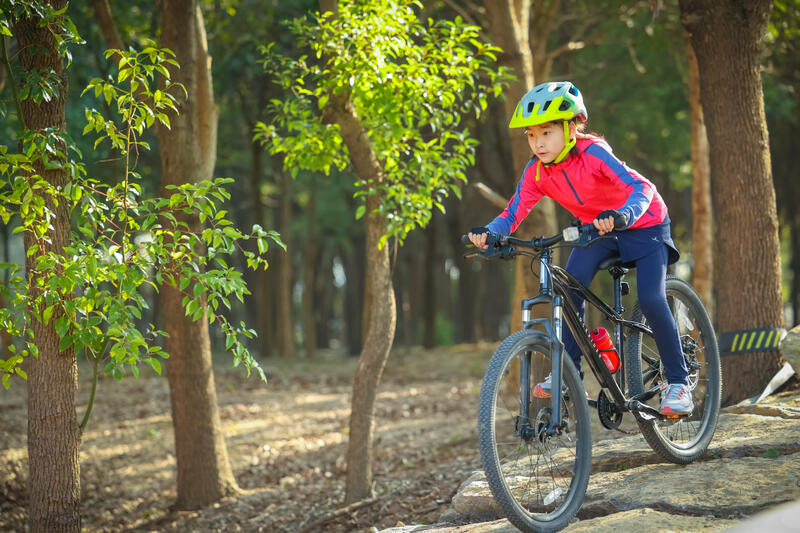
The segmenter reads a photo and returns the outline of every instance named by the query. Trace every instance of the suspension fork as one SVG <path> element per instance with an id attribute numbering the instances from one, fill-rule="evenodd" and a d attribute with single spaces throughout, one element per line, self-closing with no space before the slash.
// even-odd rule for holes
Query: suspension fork
<path id="1" fill-rule="evenodd" d="M 552 376 L 551 399 L 551 420 L 546 431 L 548 435 L 553 435 L 559 433 L 562 425 L 560 404 L 562 395 L 561 380 L 563 365 L 563 360 L 564 346 L 562 340 L 562 297 L 556 294 L 553 299 L 552 314 L 553 333 L 551 371 Z"/>
<path id="2" fill-rule="evenodd" d="M 555 294 L 550 272 L 548 268 L 552 261 L 552 251 L 548 248 L 542 255 L 540 261 L 540 294 L 552 297 L 551 331 L 549 332 L 551 337 L 551 384 L 551 419 L 546 430 L 547 435 L 554 435 L 560 433 L 562 426 L 560 405 L 562 397 L 561 381 L 562 375 L 564 346 L 562 340 L 563 321 L 562 316 L 562 295 Z"/>

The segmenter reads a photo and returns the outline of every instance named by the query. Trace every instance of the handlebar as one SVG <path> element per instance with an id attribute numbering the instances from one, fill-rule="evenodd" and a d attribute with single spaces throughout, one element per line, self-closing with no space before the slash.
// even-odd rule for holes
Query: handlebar
<path id="1" fill-rule="evenodd" d="M 488 232 L 486 243 L 488 247 L 486 250 L 476 251 L 472 253 L 482 255 L 487 258 L 499 257 L 503 259 L 511 258 L 519 254 L 513 247 L 529 248 L 538 253 L 563 241 L 574 247 L 586 247 L 599 240 L 616 239 L 614 235 L 607 235 L 591 238 L 591 234 L 596 228 L 591 224 L 576 224 L 567 227 L 558 234 L 548 237 L 538 237 L 528 240 L 497 234 L 499 233 Z M 466 245 L 471 243 L 467 235 L 462 235 L 461 242 Z"/>

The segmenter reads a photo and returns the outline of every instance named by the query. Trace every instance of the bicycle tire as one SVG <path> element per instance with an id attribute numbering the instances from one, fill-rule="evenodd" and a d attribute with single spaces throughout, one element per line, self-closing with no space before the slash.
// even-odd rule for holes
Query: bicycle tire
<path id="1" fill-rule="evenodd" d="M 637 419 L 640 430 L 648 444 L 662 458 L 673 463 L 684 464 L 694 461 L 705 452 L 715 432 L 721 402 L 722 382 L 720 359 L 714 328 L 698 295 L 688 283 L 674 276 L 667 276 L 666 291 L 670 309 L 675 319 L 690 374 L 689 379 L 696 408 L 690 416 L 676 421 L 644 420 Z M 653 337 L 634 330 L 626 338 L 625 353 L 626 376 L 630 395 L 635 396 L 654 386 L 667 383 Z M 638 300 L 632 310 L 631 320 L 646 324 Z M 656 408 L 660 397 L 657 393 L 651 401 Z"/>
<path id="2" fill-rule="evenodd" d="M 489 363 L 481 386 L 478 419 L 480 453 L 487 481 L 496 502 L 507 519 L 521 531 L 538 533 L 557 531 L 566 527 L 583 502 L 591 467 L 591 436 L 590 417 L 583 384 L 570 358 L 564 354 L 562 375 L 566 393 L 561 407 L 563 416 L 568 424 L 563 434 L 548 438 L 541 433 L 527 440 L 516 431 L 520 416 L 521 384 L 517 377 L 510 387 L 504 382 L 514 379 L 511 367 L 519 357 L 527 352 L 531 353 L 531 386 L 551 368 L 550 338 L 540 331 L 522 330 L 507 337 L 496 350 Z M 530 415 L 537 430 L 546 424 L 548 413 L 552 413 L 550 399 L 532 398 Z M 516 386 L 516 416 L 513 401 Z"/>

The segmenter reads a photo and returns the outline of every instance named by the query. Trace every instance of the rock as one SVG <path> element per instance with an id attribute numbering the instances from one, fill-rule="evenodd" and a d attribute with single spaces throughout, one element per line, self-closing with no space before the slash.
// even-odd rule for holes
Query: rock
<path id="1" fill-rule="evenodd" d="M 406 528 L 391 528 L 380 531 L 380 533 L 461 533 L 469 532 L 470 533 L 519 533 L 519 530 L 512 526 L 506 519 L 489 522 L 467 524 L 454 526 L 448 525 L 410 526 L 406 526 Z"/>
<path id="2" fill-rule="evenodd" d="M 783 356 L 792 366 L 796 373 L 800 373 L 800 324 L 789 331 L 780 344 L 780 350 Z"/>
<path id="3" fill-rule="evenodd" d="M 577 520 L 564 529 L 563 533 L 605 533 L 611 531 L 615 533 L 669 532 L 686 532 L 701 533 L 722 531 L 737 524 L 737 520 L 721 519 L 710 516 L 691 516 L 675 515 L 646 508 L 616 513 L 606 516 L 585 520 Z M 379 533 L 520 533 L 506 519 L 496 521 L 450 526 L 446 525 L 418 526 L 414 529 L 401 530 L 394 528 L 383 530 Z"/>
<path id="4" fill-rule="evenodd" d="M 683 466 L 664 464 L 639 435 L 597 443 L 593 448 L 593 466 L 585 501 L 579 515 L 595 515 L 641 507 L 650 507 L 661 510 L 670 509 L 680 512 L 721 514 L 716 512 L 718 507 L 729 516 L 738 513 L 740 494 L 719 495 L 719 499 L 704 498 L 706 506 L 694 507 L 691 501 L 697 497 L 677 498 L 665 504 L 664 483 L 673 483 L 677 486 L 689 485 L 705 487 L 711 482 L 717 469 L 727 472 L 728 480 L 748 478 L 748 486 L 757 492 L 764 490 L 771 494 L 775 481 L 773 475 L 779 463 L 786 463 L 780 468 L 794 468 L 800 472 L 800 426 L 794 418 L 773 417 L 757 415 L 741 415 L 725 413 L 720 416 L 717 429 L 707 455 L 695 463 Z M 482 472 L 476 472 L 462 484 L 453 500 L 453 507 L 464 520 L 487 520 L 501 517 Z M 749 514 L 773 504 L 784 502 L 792 498 L 773 494 L 774 500 L 762 499 L 746 501 L 741 510 Z M 749 473 L 751 468 L 758 470 L 759 466 L 750 462 L 730 461 L 734 458 L 745 458 L 763 462 L 766 472 Z M 780 461 L 762 457 L 763 453 L 769 456 L 777 455 Z M 794 487 L 794 493 L 800 498 L 800 487 Z M 721 466 L 719 461 L 727 461 L 733 466 Z M 786 456 L 795 458 L 787 462 Z"/>
<path id="5" fill-rule="evenodd" d="M 452 502 L 453 508 L 458 514 L 460 519 L 479 520 L 487 520 L 494 519 L 499 517 L 499 512 L 482 471 L 476 471 L 460 486 Z"/>
<path id="6" fill-rule="evenodd" d="M 675 515 L 646 508 L 622 512 L 602 517 L 577 522 L 564 529 L 564 533 L 583 533 L 612 531 L 616 533 L 637 533 L 654 531 L 675 532 L 679 531 L 704 532 L 721 531 L 735 524 L 736 520 L 717 519 L 711 516 L 689 516 Z"/>
<path id="7" fill-rule="evenodd" d="M 753 405 L 740 404 L 726 409 L 720 416 L 715 435 L 707 454 L 690 465 L 678 465 L 665 462 L 651 450 L 640 435 L 598 442 L 593 445 L 593 467 L 585 499 L 576 519 L 564 531 L 572 533 L 602 532 L 629 533 L 644 531 L 720 531 L 746 523 L 741 519 L 789 502 L 798 502 L 778 517 L 794 527 L 800 519 L 800 395 L 793 391 L 773 396 Z M 382 533 L 510 533 L 518 531 L 500 516 L 482 472 L 474 472 L 460 487 L 453 499 L 451 508 L 441 516 L 439 524 L 386 529 Z M 773 530 L 756 525 L 745 532 Z"/>
<path id="8" fill-rule="evenodd" d="M 762 403 L 751 404 L 749 400 L 744 400 L 743 402 L 723 409 L 723 413 L 738 414 L 748 414 L 789 419 L 800 419 L 800 407 L 777 405 L 773 405 Z"/>
<path id="9" fill-rule="evenodd" d="M 768 531 L 771 533 L 790 533 L 798 531 L 798 522 L 800 522 L 800 501 L 782 505 L 759 514 L 727 531 L 727 533 L 762 533 Z"/>
<path id="10" fill-rule="evenodd" d="M 440 515 L 438 519 L 440 523 L 454 522 L 454 521 L 458 520 L 459 516 L 458 512 L 451 507 L 444 512 Z"/>
<path id="11" fill-rule="evenodd" d="M 774 505 L 800 498 L 800 487 L 797 476 L 800 471 L 800 452 L 790 455 L 780 455 L 764 454 L 768 457 L 743 457 L 699 462 L 688 465 L 661 464 L 645 466 L 618 473 L 606 473 L 591 476 L 585 500 L 579 514 L 593 515 L 644 508 L 651 508 L 674 514 L 703 516 L 708 515 L 729 518 L 752 514 Z"/>

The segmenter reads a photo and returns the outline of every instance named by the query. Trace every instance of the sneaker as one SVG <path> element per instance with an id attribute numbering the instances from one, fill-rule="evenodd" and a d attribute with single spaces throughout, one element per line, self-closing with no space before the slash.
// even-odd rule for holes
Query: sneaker
<path id="1" fill-rule="evenodd" d="M 552 384 L 552 374 L 548 374 L 543 382 L 539 382 L 534 388 L 532 392 L 532 396 L 538 398 L 551 398 Z"/>
<path id="2" fill-rule="evenodd" d="M 686 384 L 668 384 L 662 391 L 662 398 L 659 413 L 667 415 L 685 415 L 690 414 L 693 410 L 694 406 L 691 392 Z"/>
<path id="3" fill-rule="evenodd" d="M 532 392 L 532 396 L 536 398 L 544 399 L 551 398 L 552 384 L 552 374 L 548 374 L 543 382 L 537 383 Z M 563 394 L 567 393 L 565 386 L 562 386 L 562 390 Z M 590 399 L 587 391 L 586 394 L 587 401 Z"/>

